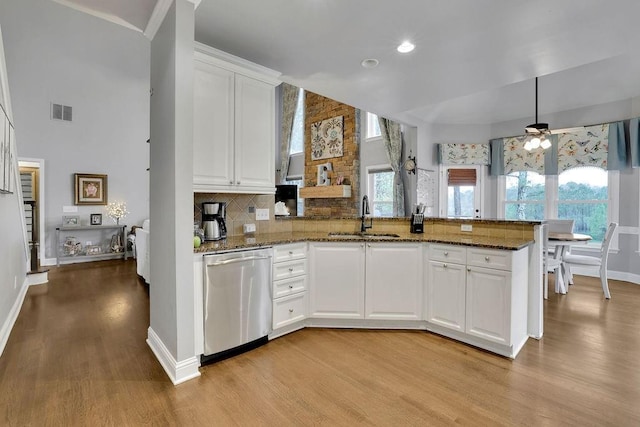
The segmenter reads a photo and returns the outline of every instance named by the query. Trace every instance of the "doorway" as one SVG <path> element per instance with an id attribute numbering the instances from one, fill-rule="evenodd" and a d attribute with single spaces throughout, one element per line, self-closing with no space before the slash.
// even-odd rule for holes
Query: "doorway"
<path id="1" fill-rule="evenodd" d="M 28 243 L 35 244 L 37 248 L 37 264 L 38 268 L 42 265 L 45 258 L 45 248 L 43 242 L 45 242 L 44 211 L 43 188 L 44 160 L 38 159 L 24 159 L 19 161 L 19 166 L 20 182 L 24 204 L 24 213 Z"/>

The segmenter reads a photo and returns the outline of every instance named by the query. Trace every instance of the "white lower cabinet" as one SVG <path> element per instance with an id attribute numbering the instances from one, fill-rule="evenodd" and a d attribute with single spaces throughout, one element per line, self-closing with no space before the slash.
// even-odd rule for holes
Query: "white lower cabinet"
<path id="1" fill-rule="evenodd" d="M 466 270 L 466 265 L 429 260 L 428 263 L 428 271 L 426 279 L 426 291 L 425 306 L 426 320 L 435 324 L 458 331 L 464 332 L 465 328 Z"/>
<path id="2" fill-rule="evenodd" d="M 314 242 L 309 244 L 309 268 L 310 288 L 309 311 L 310 317 L 340 319 L 364 319 L 364 310 L 365 258 L 364 243 L 334 243 Z"/>
<path id="3" fill-rule="evenodd" d="M 422 245 L 418 243 L 323 243 L 310 243 L 309 251 L 310 265 L 310 317 L 319 318 L 345 319 L 418 320 L 422 319 Z"/>
<path id="4" fill-rule="evenodd" d="M 306 319 L 308 311 L 307 260 L 307 243 L 295 243 L 294 244 L 278 245 L 274 247 L 273 268 L 273 285 L 272 290 L 273 306 L 272 325 L 275 335 L 281 335 L 305 326 L 301 323 L 297 328 L 292 326 Z M 286 326 L 292 329 L 283 330 Z"/>
<path id="5" fill-rule="evenodd" d="M 444 333 L 447 329 L 461 333 L 470 338 L 472 343 L 481 346 L 484 341 L 507 346 L 499 349 L 502 354 L 514 357 L 527 339 L 527 264 L 528 254 L 526 248 L 516 251 L 500 250 L 433 244 L 429 246 L 427 258 L 428 272 L 426 276 L 425 319 L 434 326 L 436 331 Z"/>
<path id="6" fill-rule="evenodd" d="M 366 267 L 365 304 L 365 318 L 370 319 L 401 320 L 420 320 L 422 316 L 422 243 L 368 243 L 366 247 L 366 256 L 365 263 Z"/>

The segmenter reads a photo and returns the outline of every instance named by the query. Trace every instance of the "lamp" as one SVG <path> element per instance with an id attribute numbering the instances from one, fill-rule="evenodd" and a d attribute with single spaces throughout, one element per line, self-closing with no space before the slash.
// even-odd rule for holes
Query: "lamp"
<path id="1" fill-rule="evenodd" d="M 528 151 L 539 148 L 546 149 L 552 146 L 550 140 L 546 137 L 552 132 L 550 132 L 548 123 L 538 123 L 538 76 L 535 79 L 535 123 L 526 126 L 525 131 L 528 136 L 532 134 L 533 138 L 527 138 L 523 148 Z"/>

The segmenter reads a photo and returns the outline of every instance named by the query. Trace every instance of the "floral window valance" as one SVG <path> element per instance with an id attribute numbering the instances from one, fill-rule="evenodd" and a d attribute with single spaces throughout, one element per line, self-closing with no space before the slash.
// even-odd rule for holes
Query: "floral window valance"
<path id="1" fill-rule="evenodd" d="M 490 155 L 489 144 L 474 144 L 452 143 L 446 143 L 444 144 L 439 144 L 439 156 L 441 164 L 450 165 L 490 165 Z"/>
<path id="2" fill-rule="evenodd" d="M 609 123 L 599 125 L 591 126 L 569 133 L 563 133 L 558 135 L 558 173 L 562 172 L 575 167 L 584 166 L 597 166 L 607 171 L 609 147 Z"/>
<path id="3" fill-rule="evenodd" d="M 503 138 L 504 162 L 504 174 L 508 174 L 515 171 L 532 171 L 540 174 L 544 174 L 545 168 L 545 152 L 541 150 L 536 150 L 528 151 L 523 149 L 526 136 L 520 136 L 516 137 Z"/>

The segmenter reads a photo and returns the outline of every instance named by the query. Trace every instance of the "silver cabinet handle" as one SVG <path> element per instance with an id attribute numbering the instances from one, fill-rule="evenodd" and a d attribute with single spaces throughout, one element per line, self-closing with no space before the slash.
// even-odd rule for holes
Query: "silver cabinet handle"
<path id="1" fill-rule="evenodd" d="M 289 255 L 293 255 L 293 251 L 289 251 L 289 253 L 288 251 Z"/>
<path id="2" fill-rule="evenodd" d="M 443 264 L 443 268 L 448 268 L 448 266 L 445 262 L 445 264 Z"/>
<path id="3" fill-rule="evenodd" d="M 234 258 L 230 259 L 213 263 L 207 264 L 207 267 L 225 265 L 234 263 L 251 261 L 256 260 L 270 259 L 270 257 L 268 256 L 250 256 L 252 257 Z"/>
<path id="4" fill-rule="evenodd" d="M 293 285 L 289 285 L 289 289 L 293 289 Z"/>
<path id="5" fill-rule="evenodd" d="M 467 270 L 469 272 L 471 272 L 471 268 L 468 267 Z"/>
<path id="6" fill-rule="evenodd" d="M 294 269 L 293 268 L 289 268 L 288 270 L 289 272 L 293 272 Z"/>
<path id="7" fill-rule="evenodd" d="M 242 183 L 239 181 L 237 181 L 236 184 L 239 185 Z"/>
<path id="8" fill-rule="evenodd" d="M 448 251 L 445 251 L 444 254 L 444 256 L 448 256 Z"/>
<path id="9" fill-rule="evenodd" d="M 294 310 L 290 308 L 289 311 L 289 313 L 293 313 L 294 311 Z"/>
<path id="10" fill-rule="evenodd" d="M 232 185 L 233 185 L 233 181 L 229 181 L 229 184 Z"/>
<path id="11" fill-rule="evenodd" d="M 485 261 L 489 262 L 490 261 L 490 257 L 489 256 L 485 256 Z"/>

